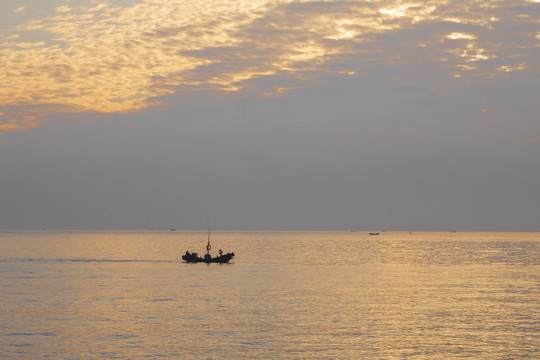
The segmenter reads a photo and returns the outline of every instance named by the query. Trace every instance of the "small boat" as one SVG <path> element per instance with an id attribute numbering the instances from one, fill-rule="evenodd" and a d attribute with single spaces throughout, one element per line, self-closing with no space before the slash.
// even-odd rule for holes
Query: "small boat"
<path id="1" fill-rule="evenodd" d="M 190 253 L 186 250 L 186 254 L 182 255 L 183 260 L 188 263 L 197 263 L 201 262 L 206 263 L 227 263 L 233 258 L 235 254 L 231 253 L 224 254 L 213 257 L 209 254 L 206 254 L 202 257 L 198 256 L 198 253 Z"/>
<path id="2" fill-rule="evenodd" d="M 377 232 L 370 232 L 369 235 L 378 235 L 381 233 Z"/>
<path id="3" fill-rule="evenodd" d="M 230 253 L 224 254 L 220 248 L 219 255 L 213 258 L 210 254 L 211 247 L 210 242 L 210 232 L 209 230 L 208 238 L 208 242 L 206 247 L 207 253 L 202 257 L 197 255 L 199 254 L 195 252 L 190 253 L 189 251 L 186 251 L 182 258 L 185 262 L 190 263 L 197 263 L 201 262 L 206 263 L 228 263 L 235 255 L 234 253 Z"/>

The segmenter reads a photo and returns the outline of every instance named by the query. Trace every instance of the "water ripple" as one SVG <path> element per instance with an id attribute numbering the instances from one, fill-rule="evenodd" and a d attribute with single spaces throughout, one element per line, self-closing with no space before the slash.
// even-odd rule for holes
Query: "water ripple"
<path id="1" fill-rule="evenodd" d="M 15 263 L 35 262 L 42 263 L 179 263 L 181 260 L 165 260 L 133 259 L 96 259 L 74 258 L 8 258 L 0 258 L 0 262 Z"/>

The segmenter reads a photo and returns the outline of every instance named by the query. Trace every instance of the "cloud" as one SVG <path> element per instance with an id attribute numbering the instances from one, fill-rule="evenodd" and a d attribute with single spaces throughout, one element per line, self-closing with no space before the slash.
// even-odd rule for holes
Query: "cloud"
<path id="1" fill-rule="evenodd" d="M 34 127 L 46 121 L 47 114 L 58 112 L 95 112 L 118 113 L 137 111 L 159 103 L 166 96 L 185 91 L 215 91 L 266 96 L 278 95 L 290 89 L 301 87 L 325 73 L 353 74 L 368 73 L 375 68 L 391 67 L 405 69 L 415 67 L 438 74 L 437 78 L 470 77 L 478 81 L 502 74 L 506 76 L 525 71 L 532 71 L 533 49 L 539 42 L 534 33 L 533 4 L 525 5 L 520 1 L 494 1 L 466 0 L 449 1 L 429 0 L 420 3 L 394 0 L 368 1 L 160 0 L 140 0 L 125 6 L 93 1 L 81 6 L 58 6 L 54 16 L 25 22 L 4 37 L 7 41 L 0 44 L 0 58 L 3 65 L 0 69 L 0 109 L 5 115 L 0 115 L 0 132 L 15 131 Z M 36 115 L 33 110 L 38 108 L 43 115 Z M 22 109 L 30 109 L 27 116 Z"/>
<path id="2" fill-rule="evenodd" d="M 56 8 L 55 9 L 56 12 L 63 13 L 70 12 L 72 10 L 69 6 L 65 5 L 61 5 L 63 6 L 60 6 Z"/>
<path id="3" fill-rule="evenodd" d="M 0 134 L 2 133 L 16 131 L 27 130 L 38 126 L 46 120 L 44 113 L 35 108 L 30 108 L 26 107 L 11 107 L 4 112 L 0 112 L 0 119 L 3 119 L 0 123 Z"/>
<path id="4" fill-rule="evenodd" d="M 17 8 L 12 12 L 15 14 L 16 14 L 20 13 L 24 11 L 26 7 L 24 4 L 23 6 L 21 6 Z"/>

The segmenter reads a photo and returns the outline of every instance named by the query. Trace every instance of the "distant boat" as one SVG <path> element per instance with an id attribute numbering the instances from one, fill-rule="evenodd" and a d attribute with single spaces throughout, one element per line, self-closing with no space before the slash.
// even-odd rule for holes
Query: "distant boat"
<path id="1" fill-rule="evenodd" d="M 170 231 L 176 231 L 176 229 L 174 228 L 170 228 Z"/>
<path id="2" fill-rule="evenodd" d="M 370 232 L 369 235 L 378 235 L 381 233 L 377 232 Z"/>
<path id="3" fill-rule="evenodd" d="M 182 258 L 185 262 L 190 263 L 197 263 L 201 262 L 206 263 L 228 263 L 235 255 L 234 253 L 230 253 L 224 254 L 220 248 L 219 255 L 213 258 L 210 254 L 211 247 L 210 242 L 210 231 L 209 229 L 208 238 L 208 242 L 206 247 L 207 253 L 202 257 L 198 256 L 198 253 L 194 252 L 190 253 L 189 251 L 186 251 Z"/>

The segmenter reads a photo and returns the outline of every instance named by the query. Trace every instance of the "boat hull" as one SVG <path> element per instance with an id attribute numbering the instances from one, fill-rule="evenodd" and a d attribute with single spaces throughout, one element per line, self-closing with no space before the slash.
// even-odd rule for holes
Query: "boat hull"
<path id="1" fill-rule="evenodd" d="M 200 257 L 196 255 L 192 254 L 188 254 L 182 255 L 182 258 L 185 262 L 190 263 L 200 263 L 198 262 L 207 263 L 227 263 L 233 258 L 235 254 L 233 253 L 228 253 L 223 255 L 215 257 Z"/>

